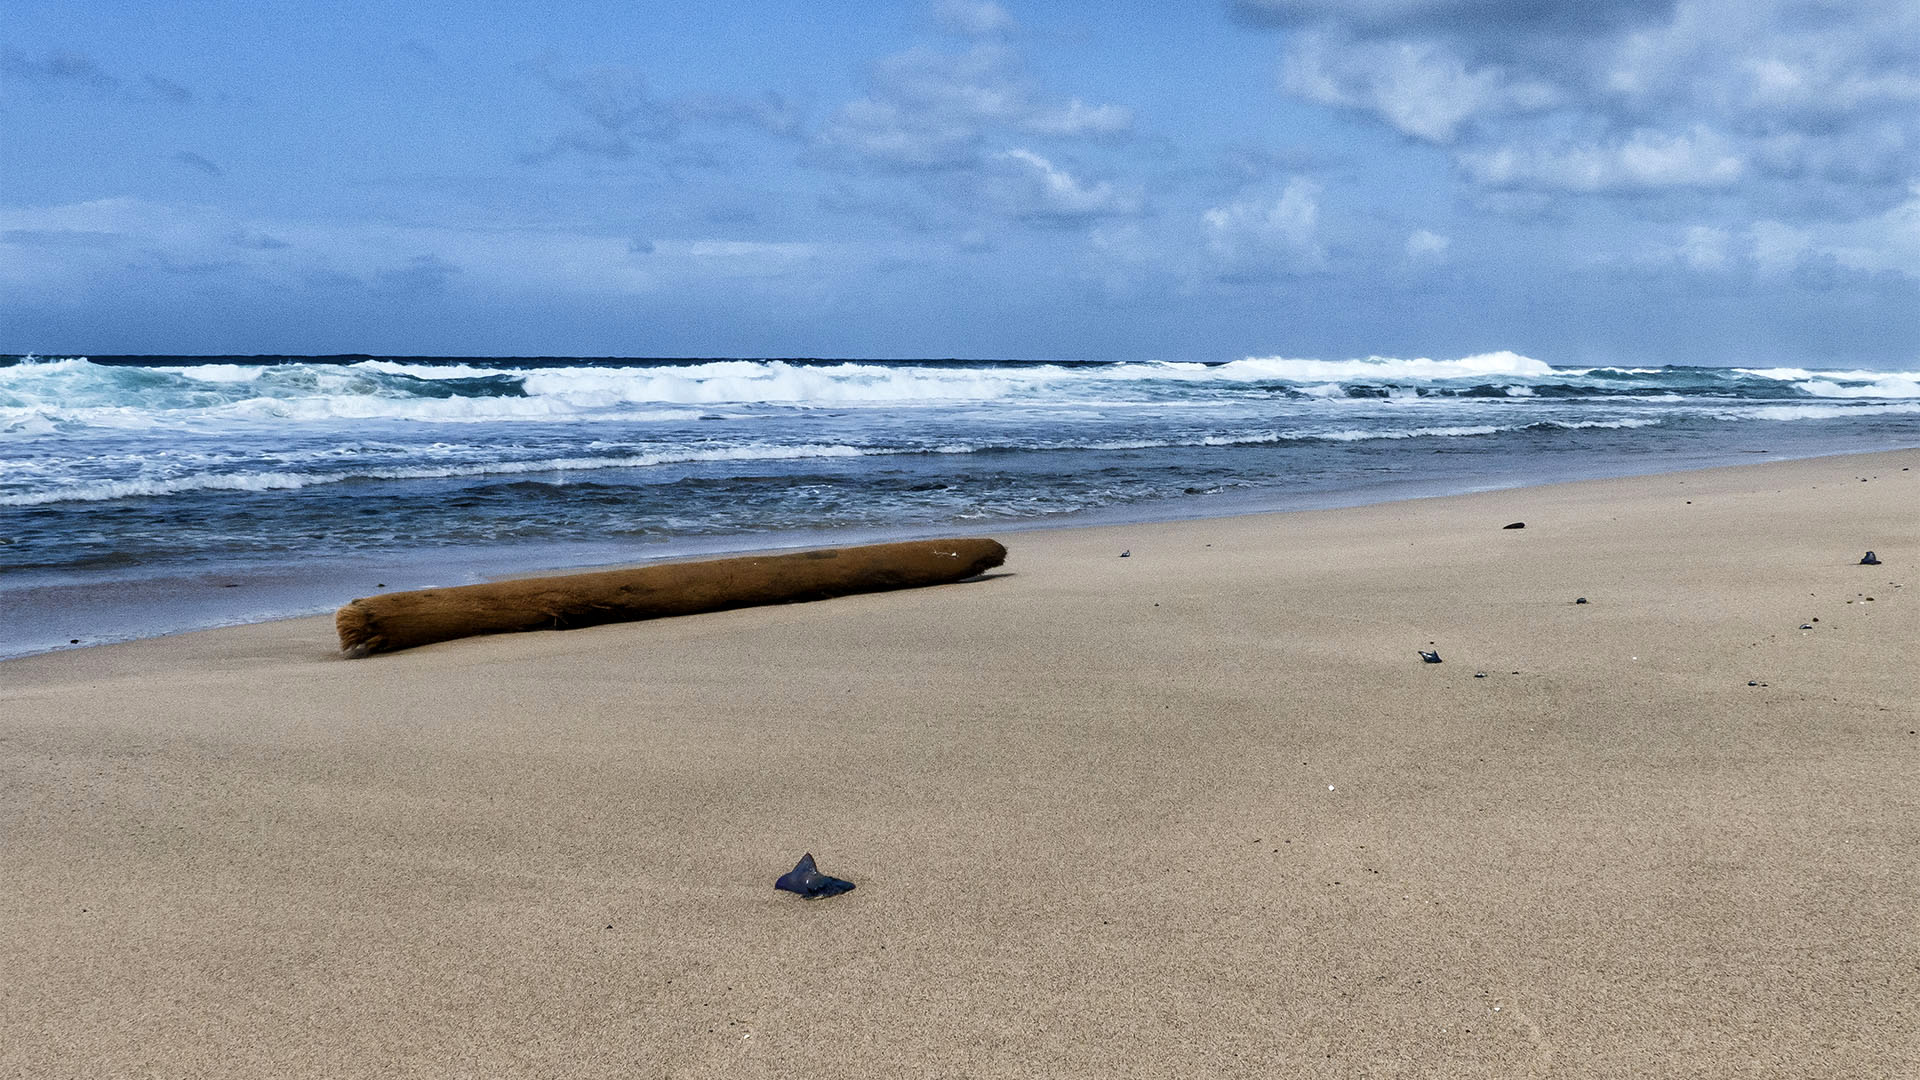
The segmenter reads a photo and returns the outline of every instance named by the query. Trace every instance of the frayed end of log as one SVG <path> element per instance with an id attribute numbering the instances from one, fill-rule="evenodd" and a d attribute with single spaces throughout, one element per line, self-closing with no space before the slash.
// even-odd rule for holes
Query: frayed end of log
<path id="1" fill-rule="evenodd" d="M 372 614 L 363 606 L 361 601 L 355 600 L 341 607 L 335 615 L 335 625 L 344 658 L 353 659 L 365 657 L 381 650 L 385 641 L 376 631 Z"/>

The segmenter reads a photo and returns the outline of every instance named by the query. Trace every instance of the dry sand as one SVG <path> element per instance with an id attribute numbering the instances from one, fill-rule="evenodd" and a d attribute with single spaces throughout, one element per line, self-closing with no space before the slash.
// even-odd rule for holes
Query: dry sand
<path id="1" fill-rule="evenodd" d="M 1920 1063 L 1920 451 L 1496 492 L 1336 511 L 1012 534 L 1007 572 L 963 585 L 569 632 L 472 639 L 351 663 L 336 658 L 328 619 L 298 620 L 0 662 L 0 1075 L 31 1077 L 1592 1076 L 1911 1077 Z M 815 904 L 770 888 L 805 850 L 859 889 Z"/>

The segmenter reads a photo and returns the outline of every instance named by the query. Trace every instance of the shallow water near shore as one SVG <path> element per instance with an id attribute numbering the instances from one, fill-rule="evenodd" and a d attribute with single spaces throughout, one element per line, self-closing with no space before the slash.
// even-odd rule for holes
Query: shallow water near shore
<path id="1" fill-rule="evenodd" d="M 1569 368 L 1501 352 L 1457 359 L 1245 360 L 1221 365 L 927 361 L 115 357 L 0 360 L 0 656 L 327 610 L 356 595 L 534 571 L 799 545 L 1325 507 L 1541 483 L 1900 447 L 1920 442 L 1920 387 L 1913 372 Z"/>

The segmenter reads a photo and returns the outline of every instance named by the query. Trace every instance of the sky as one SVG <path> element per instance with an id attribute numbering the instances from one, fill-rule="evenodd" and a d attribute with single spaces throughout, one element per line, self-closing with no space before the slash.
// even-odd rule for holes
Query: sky
<path id="1" fill-rule="evenodd" d="M 1166 0 L 857 2 L 332 2 L 11 0 L 0 36 L 0 353 L 941 357 L 1214 361 L 1253 356 L 1442 358 L 1507 349 L 1554 363 L 1920 367 L 1920 4 L 1910 0 Z"/>

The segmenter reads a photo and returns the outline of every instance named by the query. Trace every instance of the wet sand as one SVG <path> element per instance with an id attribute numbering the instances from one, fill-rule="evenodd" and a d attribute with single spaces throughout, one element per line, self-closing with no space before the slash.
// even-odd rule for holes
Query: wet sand
<path id="1" fill-rule="evenodd" d="M 1902 1077 L 1920 1060 L 1920 455 L 1906 451 L 1514 490 L 1331 511 L 1011 534 L 1004 571 L 961 585 L 574 631 L 471 639 L 353 662 L 337 658 L 329 619 L 297 620 L 0 661 L 0 1076 L 1693 1076 Z M 857 890 L 812 904 L 771 886 L 807 850 Z"/>

